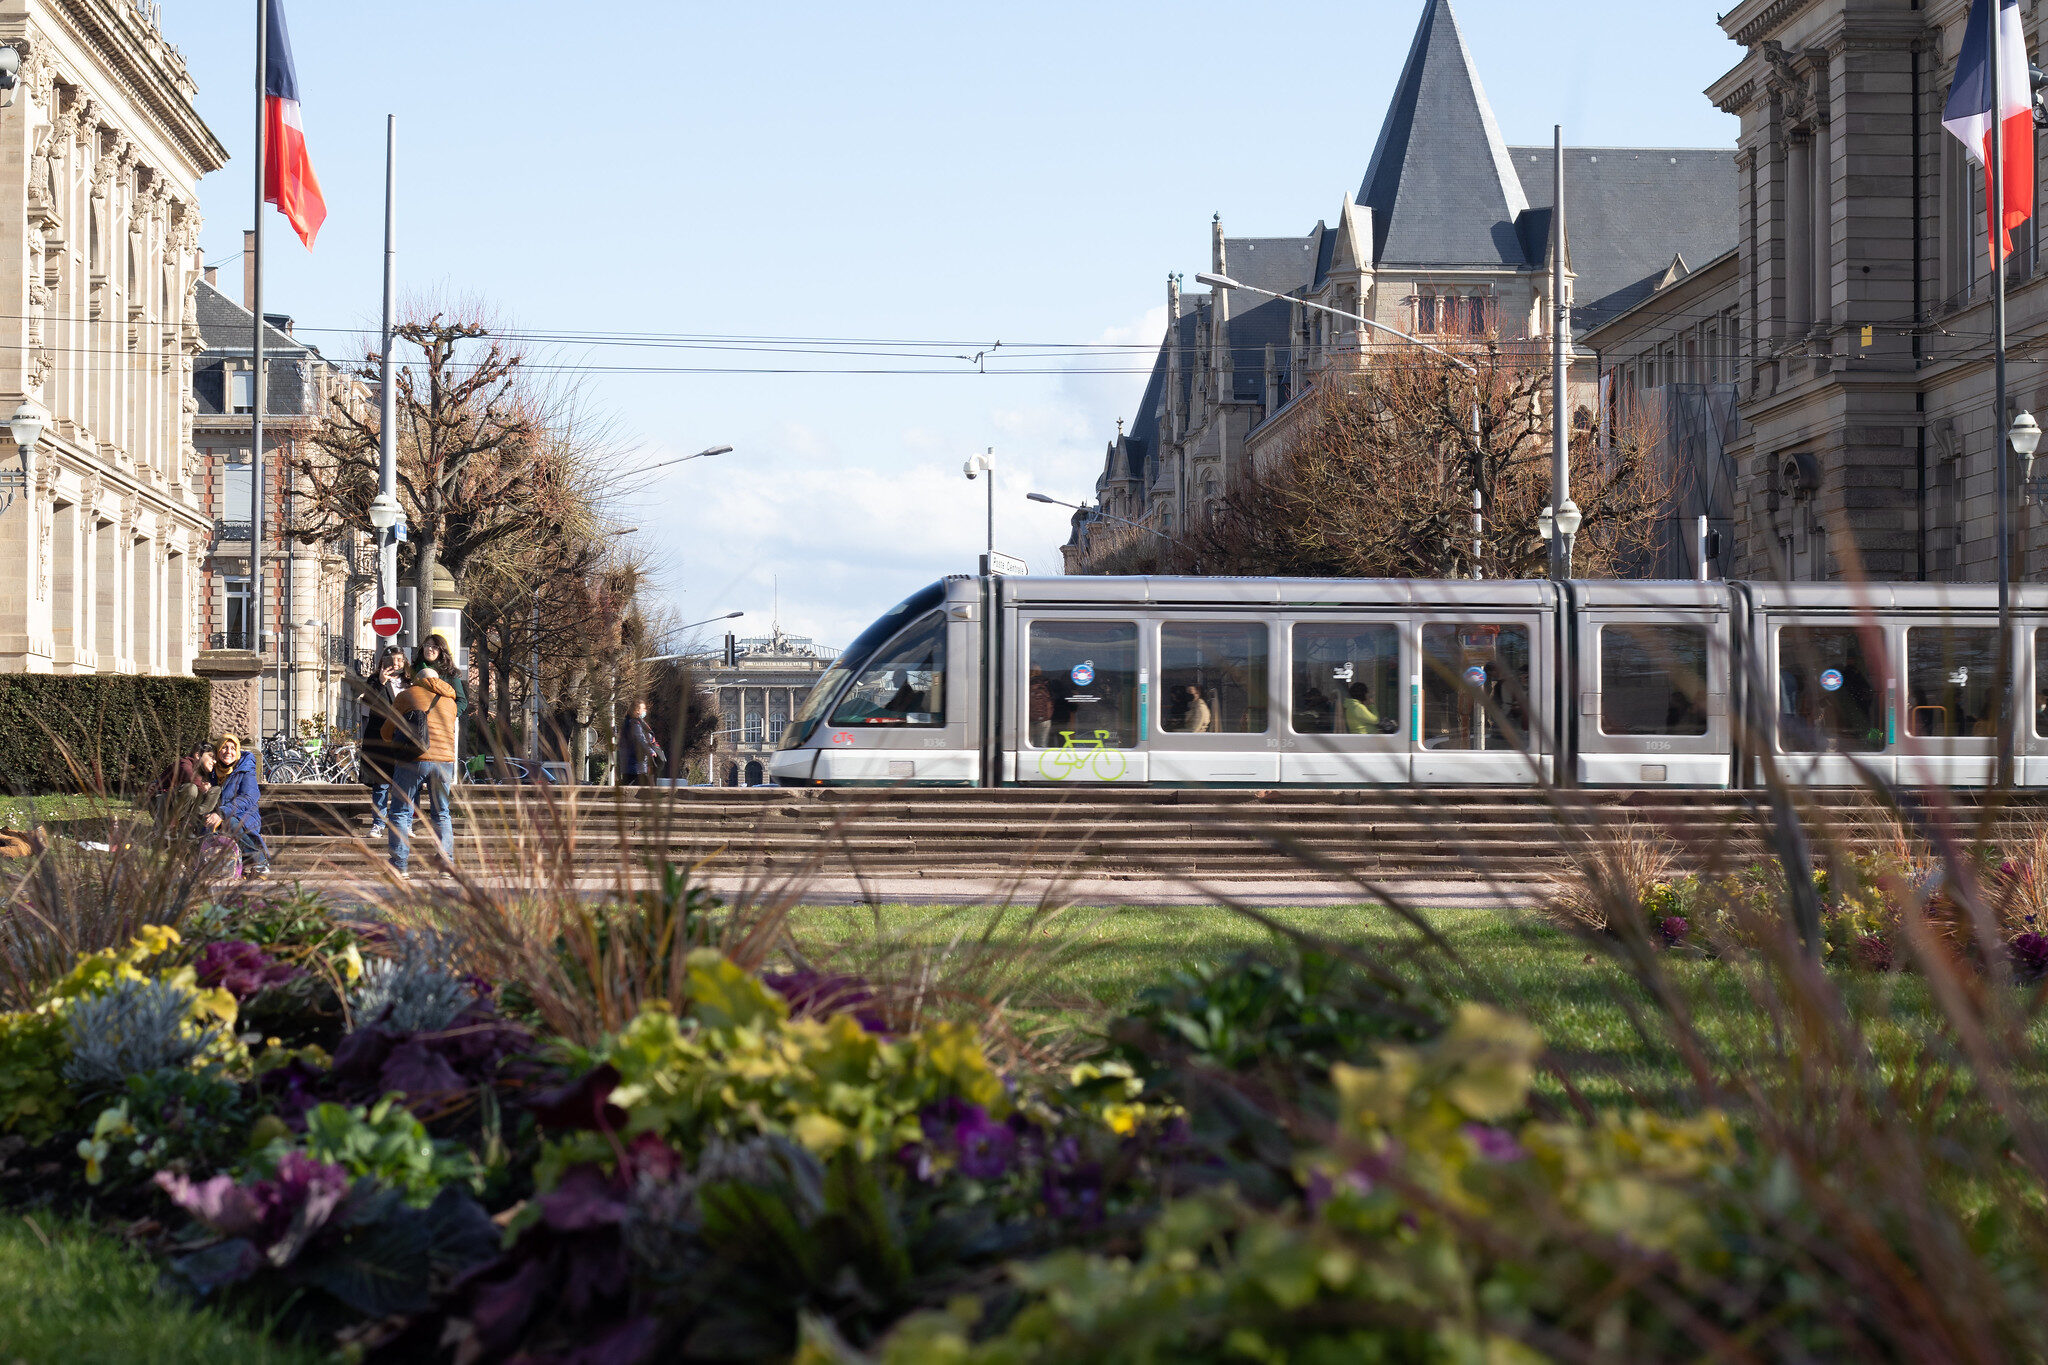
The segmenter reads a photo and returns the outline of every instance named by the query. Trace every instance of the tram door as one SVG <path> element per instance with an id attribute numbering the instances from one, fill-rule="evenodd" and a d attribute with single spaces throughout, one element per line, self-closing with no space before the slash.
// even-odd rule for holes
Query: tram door
<path id="1" fill-rule="evenodd" d="M 1887 622 L 1887 645 L 1894 660 L 1903 660 L 1903 695 L 1897 728 L 1897 779 L 1908 785 L 1969 786 L 1989 785 L 1995 777 L 1999 696 L 1998 673 L 1998 633 L 1995 618 L 1961 616 L 1910 619 L 1901 627 Z M 2022 709 L 2019 719 L 2022 736 L 2032 723 L 2029 711 Z"/>
<path id="2" fill-rule="evenodd" d="M 1005 719 L 1003 767 L 1005 779 L 1025 784 L 1133 785 L 1150 781 L 1145 740 L 1156 723 L 1156 698 L 1148 624 L 1133 616 L 1058 616 L 1022 617 L 1013 638 L 1011 666 L 1021 675 L 1014 693 L 1019 703 Z"/>
<path id="3" fill-rule="evenodd" d="M 1284 718 L 1276 719 L 1275 734 L 1281 782 L 1341 786 L 1408 785 L 1413 771 L 1408 681 L 1413 674 L 1414 627 L 1407 619 L 1346 619 L 1322 616 L 1285 623 L 1287 692 Z"/>
<path id="4" fill-rule="evenodd" d="M 1726 788 L 1733 778 L 1729 692 L 1731 655 L 1729 618 L 1725 610 L 1667 606 L 1659 609 L 1590 609 L 1578 616 L 1578 779 L 1587 786 L 1669 786 Z"/>
<path id="5" fill-rule="evenodd" d="M 1552 668 L 1546 618 L 1538 615 L 1507 617 L 1461 613 L 1426 616 L 1417 625 L 1416 671 L 1411 680 L 1412 779 L 1417 785 L 1524 784 L 1549 778 L 1554 747 L 1547 726 Z"/>
<path id="6" fill-rule="evenodd" d="M 1774 612 L 1766 617 L 1775 697 L 1763 699 L 1775 705 L 1775 742 L 1778 762 L 1790 780 L 1815 786 L 1861 786 L 1870 776 L 1889 781 L 1898 775 L 1891 749 L 1897 726 L 1897 696 L 1891 631 L 1866 627 L 1848 615 L 1795 617 Z"/>

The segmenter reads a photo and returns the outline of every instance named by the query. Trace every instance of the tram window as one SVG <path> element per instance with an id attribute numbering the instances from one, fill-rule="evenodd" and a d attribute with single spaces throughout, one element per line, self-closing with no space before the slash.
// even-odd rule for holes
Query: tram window
<path id="1" fill-rule="evenodd" d="M 1780 697 L 1779 742 L 1783 752 L 1878 752 L 1886 747 L 1877 674 L 1865 658 L 1862 633 L 1855 627 L 1783 627 L 1780 632 Z"/>
<path id="2" fill-rule="evenodd" d="M 1653 625 L 1611 625 L 1600 629 L 1600 724 L 1604 735 L 1705 735 L 1709 729 L 1705 702 L 1708 640 L 1706 631 L 1697 627 Z"/>
<path id="3" fill-rule="evenodd" d="M 1299 625 L 1293 628 L 1292 660 L 1293 668 L 1292 728 L 1302 734 L 1395 734 L 1399 733 L 1400 660 L 1398 627 L 1390 625 Z"/>
<path id="4" fill-rule="evenodd" d="M 1137 741 L 1138 631 L 1134 622 L 1033 621 L 1029 629 L 1028 737 L 1033 748 L 1087 747 L 1131 748 Z"/>
<path id="5" fill-rule="evenodd" d="M 1515 750 L 1525 746 L 1530 693 L 1530 635 L 1525 625 L 1485 624 L 1428 625 L 1423 628 L 1423 705 L 1422 744 L 1427 749 L 1468 750 Z"/>
<path id="6" fill-rule="evenodd" d="M 1268 628 L 1262 623 L 1180 622 L 1161 626 L 1159 727 L 1163 733 L 1264 733 L 1268 727 Z"/>
<path id="7" fill-rule="evenodd" d="M 1956 629 L 1914 628 L 1907 631 L 1907 733 L 1917 737 L 1996 737 L 1999 700 L 1996 685 L 1997 631 L 1989 628 Z"/>
<path id="8" fill-rule="evenodd" d="M 880 652 L 870 665 L 864 668 L 835 711 L 830 724 L 834 726 L 935 726 L 944 724 L 945 614 L 937 611 L 920 620 Z"/>

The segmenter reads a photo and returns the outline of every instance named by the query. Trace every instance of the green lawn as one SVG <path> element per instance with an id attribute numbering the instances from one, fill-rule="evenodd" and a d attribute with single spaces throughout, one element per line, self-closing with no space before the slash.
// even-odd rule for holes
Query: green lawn
<path id="1" fill-rule="evenodd" d="M 12 1214 L 0 1216 L 0 1365 L 140 1365 L 310 1365 L 327 1357 L 318 1352 L 280 1344 L 213 1311 L 197 1311 L 157 1288 L 158 1271 L 140 1254 L 111 1237 L 75 1223 L 56 1223 L 46 1214 L 35 1215 L 35 1223 Z"/>
<path id="2" fill-rule="evenodd" d="M 119 798 L 72 794 L 21 797 L 0 795 L 0 826 L 13 829 L 33 828 L 37 825 L 103 817 L 113 814 L 130 812 L 136 809 L 133 802 Z"/>
<path id="3" fill-rule="evenodd" d="M 1591 1103 L 1660 1105 L 1690 1092 L 1691 1079 L 1652 999 L 1618 962 L 1530 913 L 1494 909 L 1429 911 L 1425 920 L 1447 943 L 1457 962 L 1421 948 L 1421 934 L 1382 907 L 1271 910 L 1271 918 L 1295 930 L 1367 949 L 1393 964 L 1409 957 L 1444 973 L 1451 995 L 1495 1002 L 1532 1020 L 1543 1030 L 1573 1087 Z M 1138 991 L 1185 963 L 1217 960 L 1273 941 L 1270 932 L 1251 920 L 1219 907 L 1120 907 L 1069 911 L 1050 936 L 1067 944 L 1068 954 L 1053 973 L 1062 1014 L 1079 1028 L 1129 1004 Z M 1781 1047 L 1738 966 L 1672 952 L 1659 960 L 1725 1075 L 1741 1074 L 1743 1058 L 1770 1054 Z M 1841 972 L 1834 977 L 1889 1077 L 1924 1060 L 1941 1030 L 1924 981 L 1914 975 Z M 872 952 L 874 917 L 865 907 L 800 910 L 792 927 L 807 950 L 854 968 Z M 980 930 L 989 912 L 893 906 L 882 910 L 883 933 L 929 943 Z M 2048 1102 L 2048 1017 L 2039 1017 L 2029 1036 L 2041 1064 L 2033 1072 L 2037 1101 Z M 997 934 L 994 953 L 1031 957 L 1015 933 Z M 1539 1087 L 1562 1099 L 1563 1083 L 1546 1077 Z"/>

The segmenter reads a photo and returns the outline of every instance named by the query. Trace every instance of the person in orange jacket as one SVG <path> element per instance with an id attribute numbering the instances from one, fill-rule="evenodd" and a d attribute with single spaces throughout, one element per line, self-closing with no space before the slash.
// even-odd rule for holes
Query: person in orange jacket
<path id="1" fill-rule="evenodd" d="M 387 720 L 382 725 L 384 744 L 401 752 L 417 749 L 417 756 L 397 761 L 392 771 L 388 843 L 391 866 L 402 879 L 409 875 L 410 842 L 415 815 L 424 797 L 444 861 L 452 865 L 454 846 L 449 793 L 456 779 L 455 740 L 458 717 L 455 688 L 432 667 L 426 665 L 415 670 L 412 683 L 392 703 L 407 725 L 402 737 L 395 722 Z"/>

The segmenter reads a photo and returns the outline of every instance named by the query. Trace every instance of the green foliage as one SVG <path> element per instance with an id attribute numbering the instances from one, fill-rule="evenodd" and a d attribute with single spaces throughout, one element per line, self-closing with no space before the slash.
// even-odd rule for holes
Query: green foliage
<path id="1" fill-rule="evenodd" d="M 354 1178 L 369 1176 L 401 1192 L 413 1207 L 426 1207 L 445 1184 L 460 1182 L 475 1190 L 482 1189 L 482 1170 L 475 1156 L 460 1143 L 433 1138 L 422 1123 L 404 1106 L 402 1096 L 390 1095 L 369 1107 L 322 1103 L 307 1112 L 305 1131 L 297 1140 L 282 1136 L 268 1144 L 252 1163 L 257 1171 L 270 1176 L 286 1152 L 296 1149 L 321 1162 L 338 1165 Z"/>
<path id="2" fill-rule="evenodd" d="M 868 1033 L 848 1015 L 790 1020 L 784 1000 L 713 949 L 699 949 L 687 959 L 688 1011 L 683 1017 L 658 1007 L 647 1008 L 615 1040 L 578 1056 L 587 1065 L 610 1064 L 621 1078 L 610 1099 L 628 1113 L 627 1134 L 654 1133 L 692 1153 L 716 1136 L 736 1140 L 767 1133 L 790 1137 L 823 1158 L 848 1148 L 864 1158 L 890 1154 L 921 1136 L 918 1116 L 925 1108 L 954 1097 L 998 1113 L 1008 1107 L 1004 1084 L 987 1062 L 974 1027 L 941 1023 L 895 1040 Z M 555 1146 L 545 1166 L 553 1171 L 580 1160 L 609 1161 L 613 1148 L 599 1135 L 585 1134 Z"/>
<path id="3" fill-rule="evenodd" d="M 272 956 L 346 983 L 354 980 L 361 972 L 360 933 L 320 891 L 299 884 L 246 883 L 225 897 L 199 908 L 188 918 L 184 934 L 195 943 L 236 940 L 254 943 Z"/>
<path id="4" fill-rule="evenodd" d="M 1292 962 L 1276 962 L 1259 951 L 1181 968 L 1162 984 L 1144 989 L 1131 1011 L 1109 1033 L 1127 1058 L 1143 1066 L 1161 1045 L 1230 1071 L 1299 1071 L 1320 1079 L 1338 1061 L 1366 1058 L 1379 1043 L 1426 1037 L 1438 1024 L 1428 1004 L 1369 980 L 1332 954 L 1307 951 Z"/>
<path id="5" fill-rule="evenodd" d="M 211 684 L 198 678 L 15 674 L 0 676 L 0 785 L 18 793 L 90 791 L 137 791 L 146 786 L 177 754 L 188 753 L 210 735 Z"/>
<path id="6" fill-rule="evenodd" d="M 29 1010 L 0 1014 L 0 1133 L 18 1133 L 35 1143 L 53 1138 L 73 1113 L 79 1098 L 64 1076 L 72 1056 L 70 1014 L 80 1001 L 99 1000 L 123 983 L 154 983 L 180 992 L 184 999 L 184 1027 L 203 1041 L 190 1060 L 198 1066 L 241 1065 L 247 1054 L 233 1036 L 237 1005 L 225 991 L 198 989 L 191 966 L 167 964 L 181 940 L 176 931 L 164 926 L 149 926 L 124 947 L 86 955 Z"/>
<path id="7" fill-rule="evenodd" d="M 213 1308 L 195 1308 L 159 1289 L 160 1269 L 141 1253 L 84 1223 L 64 1223 L 38 1212 L 33 1219 L 0 1214 L 0 1360 L 38 1365 L 134 1365 L 314 1365 L 327 1357 L 324 1352 L 270 1339 L 264 1333 Z"/>
<path id="8" fill-rule="evenodd" d="M 241 1086 L 216 1072 L 161 1070 L 128 1078 L 123 1099 L 101 1111 L 90 1134 L 77 1145 L 89 1185 L 139 1186 L 163 1169 L 189 1175 L 228 1168 L 245 1156 L 256 1115 Z"/>

